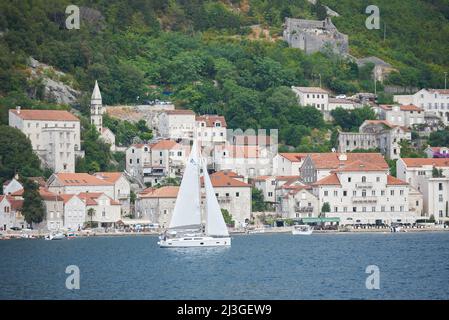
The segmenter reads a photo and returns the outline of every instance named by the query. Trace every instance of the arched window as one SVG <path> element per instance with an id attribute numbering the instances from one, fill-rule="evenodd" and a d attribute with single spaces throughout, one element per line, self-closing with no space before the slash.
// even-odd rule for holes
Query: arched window
<path id="1" fill-rule="evenodd" d="M 366 176 L 362 176 L 362 182 L 365 183 L 366 181 Z"/>

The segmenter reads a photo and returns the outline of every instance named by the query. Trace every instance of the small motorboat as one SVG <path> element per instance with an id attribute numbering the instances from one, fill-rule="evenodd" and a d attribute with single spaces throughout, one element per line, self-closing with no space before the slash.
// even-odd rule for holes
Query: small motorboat
<path id="1" fill-rule="evenodd" d="M 66 238 L 66 236 L 62 233 L 56 233 L 54 234 L 50 234 L 45 237 L 45 240 L 61 240 Z"/>
<path id="2" fill-rule="evenodd" d="M 311 235 L 313 232 L 313 227 L 312 227 L 308 225 L 295 225 L 292 231 L 292 234 L 295 235 Z"/>

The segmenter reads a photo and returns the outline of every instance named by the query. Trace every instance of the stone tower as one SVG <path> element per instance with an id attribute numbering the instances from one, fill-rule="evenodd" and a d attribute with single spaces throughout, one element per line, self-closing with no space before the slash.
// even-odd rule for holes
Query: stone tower
<path id="1" fill-rule="evenodd" d="M 96 80 L 94 89 L 91 98 L 91 124 L 95 125 L 100 134 L 102 133 L 102 116 L 104 111 L 102 103 L 102 99 L 98 83 Z"/>

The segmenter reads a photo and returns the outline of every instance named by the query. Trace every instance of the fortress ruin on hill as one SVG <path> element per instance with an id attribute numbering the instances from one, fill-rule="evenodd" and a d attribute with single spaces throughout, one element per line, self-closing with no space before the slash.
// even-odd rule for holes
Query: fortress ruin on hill
<path id="1" fill-rule="evenodd" d="M 320 21 L 316 20 L 309 20 L 290 18 L 286 18 L 284 24 L 283 39 L 288 43 L 290 47 L 297 48 L 304 50 L 307 55 L 321 50 L 329 44 L 335 52 L 344 55 L 348 55 L 348 36 L 338 31 L 334 24 L 332 22 L 330 18 Z"/>

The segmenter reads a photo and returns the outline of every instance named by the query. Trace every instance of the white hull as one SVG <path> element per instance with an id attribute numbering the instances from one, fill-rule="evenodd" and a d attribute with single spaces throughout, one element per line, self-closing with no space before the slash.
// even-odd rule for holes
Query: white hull
<path id="1" fill-rule="evenodd" d="M 161 248 L 168 248 L 197 247 L 210 247 L 227 246 L 231 246 L 231 237 L 223 237 L 217 238 L 211 237 L 205 236 L 207 237 L 190 237 L 170 238 L 165 240 L 161 239 L 158 243 Z"/>
<path id="2" fill-rule="evenodd" d="M 296 227 L 292 230 L 292 234 L 295 235 L 311 235 L 313 232 L 313 227 L 308 227 L 310 226 L 304 227 L 306 226 L 299 226 L 301 227 Z"/>

